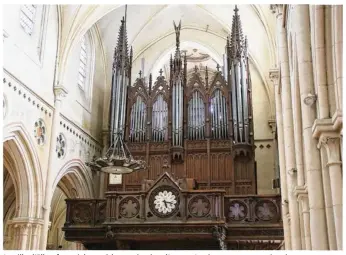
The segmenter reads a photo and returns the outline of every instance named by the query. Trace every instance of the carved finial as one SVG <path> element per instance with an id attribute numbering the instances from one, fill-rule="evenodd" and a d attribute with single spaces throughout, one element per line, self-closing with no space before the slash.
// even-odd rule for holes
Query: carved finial
<path id="1" fill-rule="evenodd" d="M 181 19 L 178 26 L 177 27 L 174 21 L 173 22 L 174 27 L 176 36 L 176 49 L 175 56 L 176 58 L 180 58 L 180 52 L 179 48 L 180 44 L 180 35 L 181 23 Z"/>
<path id="2" fill-rule="evenodd" d="M 198 68 L 196 64 L 194 69 L 195 73 L 199 72 L 198 71 Z"/>
<path id="3" fill-rule="evenodd" d="M 239 10 L 236 4 L 234 11 L 234 13 L 232 23 L 232 30 L 229 44 L 231 56 L 230 57 L 234 59 L 242 57 L 243 50 L 244 46 L 244 41 L 241 23 L 240 17 L 238 13 Z"/>
<path id="4" fill-rule="evenodd" d="M 139 78 L 141 78 L 142 72 L 140 69 L 139 74 Z"/>
<path id="5" fill-rule="evenodd" d="M 217 67 L 217 72 L 219 72 L 220 66 L 218 63 L 217 64 L 216 69 Z"/>
<path id="6" fill-rule="evenodd" d="M 181 19 L 178 26 L 177 27 L 174 21 L 173 22 L 174 27 L 176 35 L 176 45 L 177 49 L 179 49 L 180 39 L 180 35 L 181 23 Z"/>
<path id="7" fill-rule="evenodd" d="M 161 68 L 159 72 L 160 74 L 161 77 L 163 72 L 162 68 Z"/>

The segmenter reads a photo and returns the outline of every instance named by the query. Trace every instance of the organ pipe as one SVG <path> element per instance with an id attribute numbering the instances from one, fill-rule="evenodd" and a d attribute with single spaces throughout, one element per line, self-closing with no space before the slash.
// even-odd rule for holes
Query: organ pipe
<path id="1" fill-rule="evenodd" d="M 252 103 L 247 100 L 250 98 L 249 82 L 250 82 L 248 70 L 247 40 L 243 38 L 242 28 L 237 6 L 236 5 L 232 25 L 232 31 L 230 39 L 227 40 L 227 59 L 230 77 L 231 101 L 230 107 L 231 105 L 233 124 L 233 141 L 235 144 L 240 143 L 250 144 L 251 143 L 249 126 L 252 125 L 249 118 L 252 114 L 250 104 Z"/>
<path id="2" fill-rule="evenodd" d="M 186 77 L 186 64 L 184 70 L 182 67 L 182 59 L 180 51 L 180 37 L 181 21 L 177 27 L 174 21 L 173 23 L 176 35 L 176 49 L 174 58 L 171 62 L 171 71 L 170 69 L 172 80 L 171 79 L 172 91 L 172 111 L 173 116 L 172 127 L 172 136 L 173 140 L 172 143 L 173 147 L 182 147 L 183 143 L 183 100 L 183 91 L 184 91 L 183 87 L 184 83 L 183 81 L 183 77 Z"/>
<path id="3" fill-rule="evenodd" d="M 205 117 L 205 112 L 204 103 L 200 94 L 200 92 L 196 91 L 194 91 L 190 100 L 188 104 L 188 138 L 191 140 L 195 140 L 204 139 Z"/>
<path id="4" fill-rule="evenodd" d="M 116 144 L 116 141 L 118 136 L 123 139 L 124 134 L 125 122 L 125 115 L 126 105 L 127 91 L 130 81 L 131 68 L 132 56 L 132 48 L 129 55 L 128 48 L 127 40 L 126 23 L 126 10 L 125 12 L 125 17 L 121 20 L 121 24 L 117 44 L 117 46 L 114 51 L 114 56 L 112 72 L 112 83 L 111 94 L 110 115 L 109 123 L 110 131 L 110 145 L 111 147 Z"/>
<path id="5" fill-rule="evenodd" d="M 211 100 L 211 105 L 212 135 L 213 139 L 226 139 L 228 135 L 228 125 L 227 123 L 228 121 L 226 105 L 226 100 L 222 93 L 218 88 L 213 94 Z"/>

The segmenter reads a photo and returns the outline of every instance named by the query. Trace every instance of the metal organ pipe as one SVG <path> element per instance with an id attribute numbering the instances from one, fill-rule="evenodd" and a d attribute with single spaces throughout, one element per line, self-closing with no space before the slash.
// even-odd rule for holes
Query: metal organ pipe
<path id="1" fill-rule="evenodd" d="M 237 99 L 236 80 L 236 75 L 235 70 L 233 62 L 231 66 L 231 70 L 232 92 L 233 90 L 232 97 L 232 102 L 233 120 L 234 138 L 235 141 L 238 141 L 238 116 L 237 103 Z"/>
<path id="2" fill-rule="evenodd" d="M 245 135 L 245 142 L 247 143 L 251 142 L 249 140 L 249 128 L 248 109 L 248 98 L 247 77 L 246 64 L 244 60 L 243 61 L 243 70 L 242 68 L 243 74 L 243 93 L 244 111 L 244 117 Z"/>

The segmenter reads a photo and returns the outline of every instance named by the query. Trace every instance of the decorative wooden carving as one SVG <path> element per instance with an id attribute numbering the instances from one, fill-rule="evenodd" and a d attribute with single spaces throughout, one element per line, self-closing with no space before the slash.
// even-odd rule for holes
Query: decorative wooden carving
<path id="1" fill-rule="evenodd" d="M 220 249 L 233 249 L 237 246 L 240 250 L 245 247 L 258 249 L 269 247 L 273 247 L 274 243 L 248 243 L 240 241 L 244 239 L 248 240 L 255 236 L 257 240 L 275 240 L 279 241 L 283 239 L 283 234 L 280 207 L 280 196 L 224 196 L 224 191 L 216 190 L 196 190 L 190 189 L 194 185 L 187 185 L 188 181 L 184 179 L 176 181 L 168 173 L 164 173 L 155 181 L 148 180 L 143 183 L 141 191 L 107 192 L 106 199 L 67 199 L 66 222 L 63 229 L 67 240 L 82 242 L 86 244 L 95 243 L 113 242 L 121 240 L 142 241 L 144 233 L 146 240 L 157 241 L 190 238 L 203 238 L 203 240 L 215 240 L 219 245 Z M 177 207 L 166 213 L 155 209 L 155 201 L 158 194 L 166 191 L 171 198 L 175 195 Z M 173 199 L 167 199 L 169 203 Z"/>

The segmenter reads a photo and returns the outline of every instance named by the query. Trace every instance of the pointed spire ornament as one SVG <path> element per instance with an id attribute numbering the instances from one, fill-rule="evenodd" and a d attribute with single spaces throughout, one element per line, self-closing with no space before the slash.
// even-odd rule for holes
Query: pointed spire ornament
<path id="1" fill-rule="evenodd" d="M 242 56 L 245 42 L 244 41 L 240 17 L 238 13 L 239 10 L 236 4 L 234 11 L 234 13 L 232 23 L 232 30 L 231 34 L 230 43 L 229 42 L 231 53 L 231 57 L 236 58 L 238 58 Z"/>
<path id="2" fill-rule="evenodd" d="M 110 111 L 109 124 L 110 132 L 109 147 L 104 155 L 99 158 L 93 159 L 93 161 L 86 163 L 91 168 L 94 170 L 115 174 L 128 174 L 140 170 L 146 169 L 146 165 L 144 161 L 140 160 L 135 160 L 131 154 L 124 140 L 125 120 L 125 112 L 128 86 L 130 85 L 131 78 L 132 56 L 133 52 L 131 47 L 129 56 L 128 48 L 126 24 L 127 14 L 127 5 L 125 5 L 125 14 L 121 21 L 121 25 L 119 31 L 117 45 L 115 49 L 114 56 L 112 80 L 111 97 Z"/>

